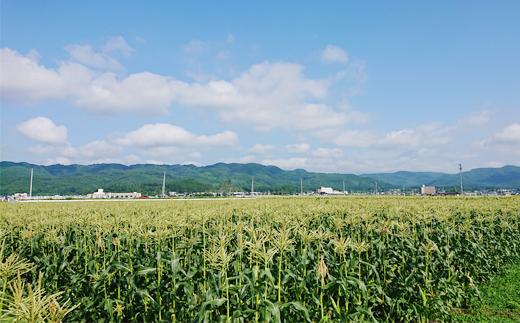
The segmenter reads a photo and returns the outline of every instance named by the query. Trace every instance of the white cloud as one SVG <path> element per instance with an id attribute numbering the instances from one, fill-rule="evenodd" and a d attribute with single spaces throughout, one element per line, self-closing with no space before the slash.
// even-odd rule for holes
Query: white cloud
<path id="1" fill-rule="evenodd" d="M 264 144 L 255 144 L 254 146 L 248 149 L 248 151 L 254 154 L 261 154 L 259 155 L 265 154 L 271 152 L 276 149 L 276 147 L 272 145 Z"/>
<path id="2" fill-rule="evenodd" d="M 115 59 L 104 53 L 97 52 L 89 45 L 84 44 L 82 45 L 66 45 L 65 50 L 71 55 L 71 60 L 90 67 L 101 70 L 120 70 L 124 67 Z"/>
<path id="3" fill-rule="evenodd" d="M 64 126 L 60 126 L 56 125 L 53 121 L 45 117 L 37 117 L 21 123 L 17 126 L 17 130 L 25 136 L 30 139 L 41 142 L 53 145 L 58 145 L 66 143 L 67 139 L 67 128 Z"/>
<path id="4" fill-rule="evenodd" d="M 208 147 L 215 146 L 229 146 L 238 144 L 238 137 L 234 132 L 226 131 L 211 135 L 196 135 L 180 127 L 171 124 L 158 123 L 154 124 L 147 124 L 134 131 L 128 133 L 120 138 L 116 139 L 116 143 L 126 146 L 151 147 L 164 146 L 204 146 Z"/>
<path id="5" fill-rule="evenodd" d="M 329 83 L 325 80 L 315 80 L 306 78 L 303 74 L 303 67 L 297 64 L 264 62 L 253 66 L 238 77 L 229 81 L 211 81 L 205 84 L 190 84 L 179 82 L 175 82 L 176 101 L 187 106 L 200 106 L 216 111 L 223 120 L 230 122 L 240 122 L 253 125 L 259 130 L 270 130 L 274 128 L 282 128 L 290 130 L 306 131 L 328 127 L 339 127 L 343 125 L 348 117 L 341 112 L 336 111 L 327 105 L 313 102 L 325 99 Z"/>
<path id="6" fill-rule="evenodd" d="M 252 155 L 247 155 L 238 159 L 238 162 L 241 163 L 249 163 L 256 162 L 257 159 L 256 156 Z"/>
<path id="7" fill-rule="evenodd" d="M 110 157 L 117 156 L 123 149 L 114 143 L 110 143 L 105 140 L 95 140 L 79 147 L 78 152 L 83 157 L 91 159 L 93 158 Z"/>
<path id="8" fill-rule="evenodd" d="M 289 170 L 301 168 L 305 168 L 307 164 L 307 158 L 301 157 L 291 157 L 293 158 L 277 159 L 266 159 L 261 162 L 262 164 L 267 165 L 272 165 L 285 169 Z"/>
<path id="9" fill-rule="evenodd" d="M 111 114 L 129 112 L 139 112 L 158 113 L 165 114 L 172 102 L 174 96 L 169 78 L 152 73 L 145 72 L 128 75 L 126 78 L 120 78 L 114 74 L 109 73 L 105 73 L 92 80 L 86 84 L 84 89 L 78 91 L 74 100 L 77 105 L 86 109 L 100 113 L 107 113 Z"/>
<path id="10" fill-rule="evenodd" d="M 46 165 L 53 165 L 55 164 L 68 165 L 72 164 L 72 161 L 68 158 L 59 156 L 59 157 L 47 159 L 44 163 Z"/>
<path id="11" fill-rule="evenodd" d="M 304 153 L 310 150 L 310 145 L 306 143 L 295 143 L 297 144 L 292 144 L 286 145 L 286 148 L 289 153 Z"/>
<path id="12" fill-rule="evenodd" d="M 119 53 L 124 56 L 128 56 L 135 50 L 129 46 L 125 39 L 120 36 L 109 38 L 100 51 L 95 50 L 90 44 L 73 44 L 65 46 L 65 50 L 70 54 L 70 60 L 95 69 L 103 71 L 118 71 L 123 70 L 123 66 L 112 56 Z"/>
<path id="13" fill-rule="evenodd" d="M 348 55 L 345 50 L 344 50 L 340 47 L 333 45 L 328 45 L 322 50 L 321 55 L 321 57 L 322 61 L 329 63 L 338 63 L 345 64 L 349 61 Z"/>
<path id="14" fill-rule="evenodd" d="M 473 113 L 468 116 L 464 119 L 463 118 L 462 124 L 472 126 L 483 126 L 485 125 L 491 120 L 492 114 L 490 111 L 480 111 Z"/>
<path id="15" fill-rule="evenodd" d="M 103 48 L 103 52 L 106 53 L 120 53 L 124 55 L 124 56 L 128 56 L 132 54 L 134 50 L 126 41 L 122 36 L 115 36 L 117 37 L 112 37 L 108 39 Z"/>
<path id="16" fill-rule="evenodd" d="M 494 138 L 497 142 L 502 143 L 520 143 L 520 123 L 513 123 L 495 134 Z"/>
<path id="17" fill-rule="evenodd" d="M 46 68 L 38 64 L 37 55 L 31 54 L 25 56 L 15 51 L 8 48 L 4 48 L 0 50 L 0 91 L 2 98 L 19 102 L 32 102 L 50 99 L 61 98 L 66 90 L 63 76 L 56 70 Z"/>
<path id="18" fill-rule="evenodd" d="M 367 131 L 361 131 L 353 130 L 351 131 L 344 131 L 340 133 L 340 134 L 336 136 L 332 133 L 332 140 L 335 144 L 339 146 L 352 147 L 367 147 L 372 145 L 377 142 L 378 136 L 374 133 Z"/>
<path id="19" fill-rule="evenodd" d="M 24 101 L 59 100 L 69 100 L 77 106 L 101 114 L 109 114 L 133 112 L 150 113 L 166 113 L 171 106 L 176 103 L 186 107 L 203 107 L 218 114 L 222 120 L 233 123 L 237 122 L 253 125 L 256 129 L 266 131 L 276 128 L 282 128 L 288 131 L 312 131 L 328 128 L 340 128 L 350 119 L 349 111 L 338 110 L 324 103 L 331 80 L 311 79 L 304 76 L 302 65 L 287 63 L 272 63 L 266 62 L 254 65 L 232 80 L 211 80 L 205 83 L 189 83 L 153 73 L 145 72 L 122 76 L 108 72 L 98 73 L 78 63 L 62 62 L 56 69 L 44 67 L 32 58 L 20 54 L 9 49 L 1 49 L 3 70 L 0 86 L 3 94 L 7 99 Z"/>
<path id="20" fill-rule="evenodd" d="M 169 124 L 146 124 L 119 137 L 94 140 L 79 146 L 67 145 L 43 145 L 33 146 L 28 149 L 31 153 L 50 157 L 46 160 L 47 164 L 57 160 L 56 158 L 66 159 L 70 162 L 87 164 L 98 163 L 121 163 L 128 164 L 153 160 L 162 163 L 197 163 L 204 157 L 202 153 L 206 153 L 215 148 L 227 147 L 231 149 L 238 145 L 238 137 L 234 132 L 226 131 L 209 135 L 197 135 L 177 126 Z"/>
<path id="21" fill-rule="evenodd" d="M 323 148 L 321 147 L 316 149 L 311 152 L 311 155 L 315 157 L 329 159 L 341 157 L 343 155 L 343 151 L 341 149 L 337 148 Z"/>
<path id="22" fill-rule="evenodd" d="M 339 146 L 365 148 L 370 147 L 374 147 L 392 149 L 396 149 L 400 147 L 407 149 L 421 147 L 427 147 L 446 144 L 451 141 L 455 128 L 451 127 L 444 127 L 434 124 L 424 124 L 411 129 L 400 129 L 382 133 L 374 131 L 358 130 L 343 131 L 338 134 L 331 132 L 323 132 L 319 134 L 321 138 L 330 140 Z"/>
<path id="23" fill-rule="evenodd" d="M 416 131 L 411 129 L 402 129 L 400 130 L 392 131 L 387 133 L 382 140 L 383 144 L 395 146 L 418 146 L 420 138 L 420 134 Z"/>

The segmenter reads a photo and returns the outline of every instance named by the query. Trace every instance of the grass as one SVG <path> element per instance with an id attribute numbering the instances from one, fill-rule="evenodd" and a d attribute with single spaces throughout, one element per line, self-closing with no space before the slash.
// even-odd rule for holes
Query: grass
<path id="1" fill-rule="evenodd" d="M 520 262 L 516 262 L 514 266 L 508 267 L 503 274 L 496 277 L 486 284 L 481 287 L 481 294 L 482 300 L 473 304 L 469 310 L 456 310 L 454 320 L 460 322 L 520 322 Z"/>

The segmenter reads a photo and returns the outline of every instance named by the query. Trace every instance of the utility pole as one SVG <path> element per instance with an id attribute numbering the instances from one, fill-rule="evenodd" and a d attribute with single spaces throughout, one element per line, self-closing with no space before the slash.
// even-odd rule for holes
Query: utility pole
<path id="1" fill-rule="evenodd" d="M 460 187 L 461 195 L 464 195 L 463 184 L 462 169 L 462 165 L 463 164 L 459 163 L 459 167 L 460 181 Z"/>
<path id="2" fill-rule="evenodd" d="M 254 194 L 254 176 L 252 177 L 251 186 L 251 196 L 255 195 Z"/>
<path id="3" fill-rule="evenodd" d="M 378 193 L 378 184 L 379 183 L 375 182 L 375 195 L 379 194 Z"/>
<path id="4" fill-rule="evenodd" d="M 33 182 L 33 168 L 31 168 L 30 179 L 29 197 L 32 198 L 32 194 Z"/>
<path id="5" fill-rule="evenodd" d="M 164 198 L 166 196 L 165 193 L 165 178 L 166 172 L 164 172 L 163 175 L 162 191 L 162 197 Z"/>
<path id="6" fill-rule="evenodd" d="M 300 178 L 300 193 L 303 197 L 303 178 Z"/>
<path id="7" fill-rule="evenodd" d="M 345 182 L 343 179 L 343 192 L 345 195 Z"/>

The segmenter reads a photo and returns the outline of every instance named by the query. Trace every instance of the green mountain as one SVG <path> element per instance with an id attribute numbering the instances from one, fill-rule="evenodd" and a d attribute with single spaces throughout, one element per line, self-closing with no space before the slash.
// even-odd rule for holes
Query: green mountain
<path id="1" fill-rule="evenodd" d="M 258 164 L 219 163 L 212 165 L 200 167 L 192 165 L 163 165 L 141 164 L 128 166 L 119 164 L 71 165 L 52 165 L 48 166 L 2 161 L 0 165 L 0 195 L 29 191 L 30 169 L 34 167 L 33 195 L 60 194 L 88 194 L 100 188 L 114 192 L 124 192 L 135 191 L 151 195 L 159 194 L 161 190 L 163 173 L 166 172 L 166 191 L 193 192 L 216 191 L 224 192 L 237 191 L 250 191 L 252 178 L 254 175 L 255 191 L 278 193 L 295 193 L 300 191 L 300 179 L 303 179 L 304 191 L 313 190 L 320 186 L 330 186 L 338 190 L 342 190 L 344 180 L 346 190 L 360 192 L 373 191 L 376 180 L 380 189 L 395 188 L 416 188 L 424 184 L 451 189 L 459 188 L 459 174 L 451 174 L 431 172 L 411 172 L 403 171 L 392 173 L 369 174 L 359 175 L 308 172 L 301 169 L 286 171 L 274 166 L 266 166 Z M 468 189 L 501 188 L 520 188 L 520 166 L 505 166 L 500 168 L 481 168 L 463 172 L 464 187 Z"/>
<path id="2" fill-rule="evenodd" d="M 200 167 L 192 165 L 161 165 L 141 164 L 128 166 L 119 164 L 67 165 L 55 165 L 45 166 L 4 161 L 0 165 L 0 194 L 12 194 L 18 192 L 28 192 L 29 186 L 30 169 L 34 168 L 33 195 L 64 194 L 85 194 L 90 193 L 100 188 L 113 192 L 127 192 L 136 191 L 144 194 L 155 195 L 161 192 L 163 173 L 166 172 L 166 191 L 187 192 L 216 191 L 226 192 L 235 191 L 250 191 L 252 178 L 254 175 L 255 191 L 279 193 L 291 193 L 300 191 L 300 179 L 303 179 L 304 191 L 314 190 L 320 185 L 333 187 L 338 190 L 343 190 L 343 180 L 348 191 L 366 191 L 373 190 L 374 183 L 372 179 L 350 174 L 334 174 L 309 172 L 300 169 L 287 171 L 274 166 L 266 166 L 258 164 L 231 164 L 219 163 L 212 165 Z M 385 183 L 380 183 L 380 187 L 390 187 Z"/>
<path id="3" fill-rule="evenodd" d="M 411 172 L 402 171 L 393 173 L 365 174 L 360 176 L 370 178 L 377 181 L 383 181 L 393 186 L 400 187 L 404 186 L 409 187 L 418 187 L 422 185 L 431 185 L 439 187 L 451 188 L 460 186 L 460 174 L 450 174 L 434 172 Z M 499 168 L 479 168 L 464 172 L 462 174 L 464 186 L 468 189 L 499 188 L 520 188 L 520 167 L 516 166 L 506 166 Z"/>

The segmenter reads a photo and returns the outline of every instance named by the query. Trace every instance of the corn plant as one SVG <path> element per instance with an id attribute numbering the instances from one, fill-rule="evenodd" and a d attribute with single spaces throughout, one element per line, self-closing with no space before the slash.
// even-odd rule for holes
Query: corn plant
<path id="1" fill-rule="evenodd" d="M 520 259 L 520 199 L 516 197 L 492 198 L 342 197 L 338 198 L 265 198 L 242 200 L 147 202 L 132 203 L 0 204 L 0 286 L 2 294 L 0 311 L 5 318 L 60 321 L 65 316 L 70 321 L 203 321 L 207 322 L 250 321 L 413 321 L 448 320 L 452 307 L 463 307 L 478 294 L 478 285 L 494 276 L 506 265 Z M 26 315 L 28 301 L 37 306 Z"/>

